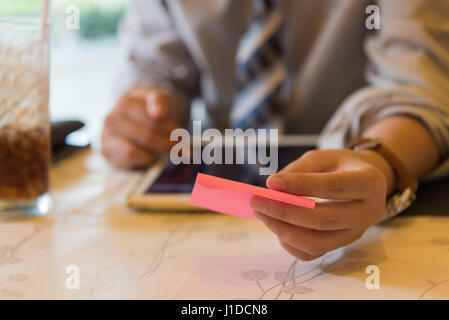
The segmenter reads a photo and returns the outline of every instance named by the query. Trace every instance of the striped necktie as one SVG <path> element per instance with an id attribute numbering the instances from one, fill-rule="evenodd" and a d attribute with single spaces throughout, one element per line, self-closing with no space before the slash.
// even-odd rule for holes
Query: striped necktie
<path id="1" fill-rule="evenodd" d="M 240 41 L 237 52 L 236 61 L 236 72 L 238 91 L 233 103 L 230 116 L 230 121 L 234 128 L 279 128 L 280 122 L 281 88 L 287 78 L 287 70 L 283 58 L 279 39 L 283 22 L 282 11 L 274 5 L 273 0 L 253 0 L 254 14 L 248 29 Z"/>

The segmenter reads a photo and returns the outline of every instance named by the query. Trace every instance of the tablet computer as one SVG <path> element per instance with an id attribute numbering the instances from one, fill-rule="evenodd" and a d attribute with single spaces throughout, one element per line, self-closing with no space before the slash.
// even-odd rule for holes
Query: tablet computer
<path id="1" fill-rule="evenodd" d="M 139 210 L 156 211 L 201 211 L 202 209 L 190 206 L 189 203 L 190 195 L 194 185 L 197 174 L 201 172 L 207 174 L 262 187 L 265 187 L 266 179 L 269 177 L 265 175 L 260 175 L 260 164 L 184 164 L 174 165 L 167 161 L 161 161 L 149 168 L 142 178 L 132 190 L 127 199 L 127 203 L 128 207 Z M 278 171 L 299 157 L 304 153 L 315 148 L 318 136 L 314 135 L 285 135 L 279 137 L 278 150 Z M 230 147 L 224 146 L 222 154 L 224 158 L 225 149 Z"/>

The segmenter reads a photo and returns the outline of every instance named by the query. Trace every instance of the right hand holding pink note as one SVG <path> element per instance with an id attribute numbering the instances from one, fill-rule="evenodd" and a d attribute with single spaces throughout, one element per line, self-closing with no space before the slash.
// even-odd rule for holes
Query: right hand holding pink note
<path id="1" fill-rule="evenodd" d="M 350 243 L 360 238 L 367 228 L 381 220 L 384 216 L 387 194 L 387 180 L 383 171 L 387 165 L 384 159 L 377 153 L 370 151 L 355 151 L 343 149 L 344 150 L 326 150 L 309 152 L 289 165 L 279 173 L 269 177 L 267 184 L 269 188 L 279 191 L 311 197 L 331 200 L 317 202 L 315 210 L 309 210 L 299 206 L 261 197 L 254 197 L 250 203 L 256 217 L 262 221 L 271 231 L 277 235 L 282 246 L 291 254 L 303 260 L 312 260 L 330 251 Z"/>

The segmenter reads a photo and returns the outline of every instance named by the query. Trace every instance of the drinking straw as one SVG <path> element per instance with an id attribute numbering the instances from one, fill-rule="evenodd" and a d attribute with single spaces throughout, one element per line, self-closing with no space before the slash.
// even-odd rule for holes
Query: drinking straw
<path id="1" fill-rule="evenodd" d="M 42 18 L 42 37 L 45 42 L 47 38 L 48 24 L 49 5 L 49 0 L 43 0 L 43 4 L 42 9 L 43 7 Z"/>

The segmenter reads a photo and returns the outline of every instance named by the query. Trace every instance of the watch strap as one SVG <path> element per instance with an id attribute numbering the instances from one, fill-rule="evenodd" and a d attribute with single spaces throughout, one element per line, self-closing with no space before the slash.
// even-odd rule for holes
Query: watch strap
<path id="1" fill-rule="evenodd" d="M 348 144 L 348 148 L 355 150 L 372 150 L 378 153 L 389 163 L 398 179 L 399 184 L 399 188 L 403 189 L 410 188 L 412 192 L 416 191 L 418 187 L 418 183 L 417 179 L 412 176 L 407 169 L 401 160 L 387 147 L 383 144 L 380 139 L 359 138 L 355 140 Z"/>

